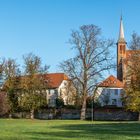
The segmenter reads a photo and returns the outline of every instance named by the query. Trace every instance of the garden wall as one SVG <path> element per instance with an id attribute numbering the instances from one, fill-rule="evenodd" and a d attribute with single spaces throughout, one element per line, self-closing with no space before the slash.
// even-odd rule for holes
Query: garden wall
<path id="1" fill-rule="evenodd" d="M 94 109 L 94 120 L 138 120 L 138 113 L 131 112 L 129 111 L 125 111 L 124 109 L 118 108 L 97 108 L 99 109 Z M 35 113 L 35 118 L 38 119 L 80 119 L 80 110 L 78 109 L 49 109 L 45 110 L 39 111 Z M 13 113 L 12 116 L 14 118 L 30 118 L 30 113 L 28 112 L 21 112 L 19 113 Z M 86 118 L 90 120 L 91 118 L 91 109 L 87 109 L 86 116 Z"/>
<path id="2" fill-rule="evenodd" d="M 94 120 L 138 120 L 138 113 L 131 112 L 129 111 L 125 111 L 124 109 L 118 108 L 97 108 L 99 109 L 94 109 Z M 40 112 L 36 113 L 36 118 L 41 119 L 80 119 L 80 110 L 76 109 L 60 109 L 58 110 L 52 111 L 45 113 L 47 112 Z M 91 109 L 87 109 L 86 116 L 87 119 L 91 119 Z"/>
<path id="3" fill-rule="evenodd" d="M 127 111 L 123 110 L 125 109 L 120 109 L 118 108 L 114 109 L 108 108 L 110 109 L 99 108 L 101 109 L 95 109 L 94 114 L 94 120 L 138 120 L 138 113 Z"/>

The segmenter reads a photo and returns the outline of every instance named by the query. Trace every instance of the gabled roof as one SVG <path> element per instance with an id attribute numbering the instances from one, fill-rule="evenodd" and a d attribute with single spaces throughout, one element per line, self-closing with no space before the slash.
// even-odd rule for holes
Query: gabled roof
<path id="1" fill-rule="evenodd" d="M 119 88 L 123 88 L 124 86 L 124 84 L 115 77 L 112 75 L 110 76 L 98 85 L 98 87 L 110 87 Z"/>
<path id="2" fill-rule="evenodd" d="M 51 74 L 46 74 L 45 77 L 48 82 L 49 86 L 49 88 L 58 88 L 61 84 L 63 80 L 68 80 L 69 79 L 68 76 L 67 76 L 63 73 L 49 73 Z"/>
<path id="3" fill-rule="evenodd" d="M 61 84 L 63 80 L 69 80 L 68 76 L 63 73 L 46 73 L 48 74 L 44 74 L 42 75 L 47 84 L 47 88 L 51 89 L 58 88 Z M 19 80 L 24 78 L 25 79 L 29 77 L 29 75 L 24 76 L 26 75 L 18 77 L 16 77 L 18 83 L 19 81 Z M 34 75 L 38 77 L 37 78 L 41 77 L 41 75 L 39 74 Z M 7 86 L 6 85 L 6 81 L 4 85 L 3 87 Z"/>

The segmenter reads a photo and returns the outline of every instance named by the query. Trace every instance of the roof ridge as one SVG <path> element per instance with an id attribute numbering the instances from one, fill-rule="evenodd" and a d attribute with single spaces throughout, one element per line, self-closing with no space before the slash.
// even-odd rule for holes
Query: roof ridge
<path id="1" fill-rule="evenodd" d="M 110 76 L 101 82 L 98 86 L 101 87 L 117 87 L 122 88 L 124 85 L 122 82 L 113 75 L 110 75 Z"/>

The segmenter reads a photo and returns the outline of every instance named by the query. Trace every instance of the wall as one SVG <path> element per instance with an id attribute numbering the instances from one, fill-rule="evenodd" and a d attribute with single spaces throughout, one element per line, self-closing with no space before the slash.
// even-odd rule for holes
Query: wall
<path id="1" fill-rule="evenodd" d="M 136 113 L 131 112 L 123 110 L 124 109 L 118 108 L 119 109 L 115 108 L 99 108 L 94 110 L 94 120 L 138 120 L 138 114 Z M 38 119 L 80 119 L 80 110 L 76 109 L 47 109 L 49 110 L 40 111 L 35 113 L 35 118 Z M 21 113 L 16 113 L 12 114 L 12 117 L 15 118 L 30 118 L 30 113 L 28 112 L 19 112 Z M 86 119 L 90 120 L 91 118 L 91 109 L 87 109 L 86 118 Z"/>
<path id="2" fill-rule="evenodd" d="M 101 108 L 99 109 L 95 109 L 94 112 L 94 120 L 136 120 L 138 119 L 138 115 L 139 114 L 135 113 L 128 111 L 123 110 L 125 109 L 117 108 L 119 109 L 115 108 L 105 109 L 106 108 Z M 57 110 L 53 111 L 55 112 L 50 112 L 46 113 L 44 112 L 40 112 L 36 118 L 41 119 L 80 119 L 80 110 L 74 109 L 61 109 Z M 90 120 L 91 118 L 91 109 L 87 109 L 86 118 Z"/>
<path id="3" fill-rule="evenodd" d="M 138 120 L 138 113 L 130 112 L 131 111 L 126 111 L 122 109 L 116 109 L 118 108 L 114 109 L 109 108 L 111 109 L 105 109 L 101 108 L 103 109 L 96 109 L 94 113 L 94 120 Z"/>
<path id="4" fill-rule="evenodd" d="M 122 102 L 121 98 L 122 98 L 123 89 L 121 88 L 109 88 L 99 87 L 96 93 L 96 100 L 98 100 L 100 102 L 101 106 L 108 105 L 114 105 L 116 104 L 117 107 L 122 107 Z M 116 103 L 114 104 L 113 103 L 114 98 L 116 101 Z M 106 101 L 104 100 L 108 100 L 108 103 L 107 104 L 105 103 Z"/>
<path id="5" fill-rule="evenodd" d="M 76 90 L 72 83 L 72 82 L 65 80 L 64 79 L 58 89 L 58 96 L 62 98 L 64 102 L 65 105 L 74 105 L 76 93 Z"/>

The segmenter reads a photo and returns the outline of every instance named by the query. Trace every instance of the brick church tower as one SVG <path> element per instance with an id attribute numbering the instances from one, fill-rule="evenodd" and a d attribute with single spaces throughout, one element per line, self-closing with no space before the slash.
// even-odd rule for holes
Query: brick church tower
<path id="1" fill-rule="evenodd" d="M 125 83 L 126 77 L 126 66 L 124 62 L 124 61 L 126 57 L 126 44 L 127 44 L 124 37 L 124 31 L 122 18 L 121 16 L 120 23 L 120 27 L 119 36 L 117 44 L 117 78 L 124 83 Z"/>

